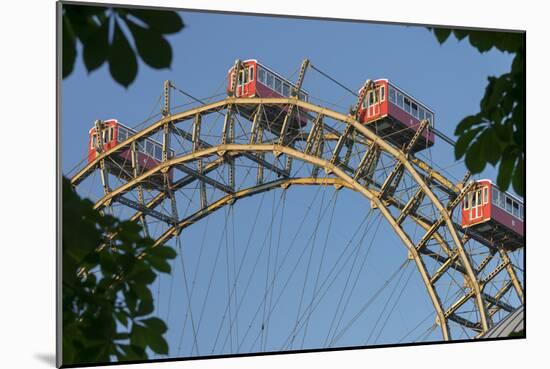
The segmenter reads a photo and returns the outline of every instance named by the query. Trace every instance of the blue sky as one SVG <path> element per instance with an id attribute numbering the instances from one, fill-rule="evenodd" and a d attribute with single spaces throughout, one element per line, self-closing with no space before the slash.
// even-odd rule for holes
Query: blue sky
<path id="1" fill-rule="evenodd" d="M 96 119 L 116 118 L 133 127 L 158 111 L 158 101 L 164 80 L 169 79 L 182 89 L 198 98 L 224 93 L 226 72 L 235 59 L 258 59 L 293 81 L 304 57 L 310 59 L 311 63 L 354 90 L 358 90 L 366 79 L 388 78 L 435 110 L 437 128 L 452 137 L 456 124 L 467 115 L 476 113 L 489 76 L 501 74 L 509 70 L 512 56 L 493 50 L 482 55 L 465 41 L 459 42 L 452 37 L 442 46 L 425 27 L 391 25 L 182 12 L 186 28 L 180 33 L 169 37 L 174 53 L 171 70 L 154 70 L 140 62 L 137 80 L 127 90 L 112 81 L 106 65 L 88 75 L 79 57 L 73 74 L 62 83 L 62 167 L 64 174 L 85 157 L 89 129 Z M 315 227 L 314 218 L 307 218 L 305 209 L 317 199 L 311 211 L 324 213 L 334 205 L 336 215 L 332 223 L 326 218 L 316 239 L 311 265 L 319 265 L 324 244 L 345 246 L 371 207 L 356 194 L 323 190 L 316 198 L 316 188 L 294 189 L 287 194 L 284 219 L 279 207 L 281 192 L 275 192 L 242 201 L 202 221 L 182 234 L 186 258 L 186 279 L 197 272 L 197 294 L 201 297 L 221 240 L 229 238 L 235 254 L 228 253 L 218 271 L 213 272 L 220 283 L 214 289 L 204 314 L 204 343 L 200 337 L 201 355 L 210 353 L 204 347 L 219 323 L 207 313 L 218 305 L 227 304 L 227 292 L 222 282 L 225 274 L 237 270 L 229 264 L 239 261 L 246 251 L 238 245 L 246 245 L 254 217 L 258 218 L 259 231 L 252 236 L 253 251 L 266 244 L 273 253 L 286 250 L 300 219 L 308 219 L 295 244 L 308 249 L 308 238 Z M 378 218 L 373 218 L 372 228 L 350 263 L 368 253 L 369 263 L 361 281 L 377 280 L 379 287 L 401 263 L 406 255 L 403 245 L 382 221 L 379 233 L 374 233 Z M 184 274 L 177 259 L 172 276 L 164 276 L 154 289 L 159 298 L 159 315 L 166 319 L 170 328 L 168 336 L 172 356 L 189 355 L 191 348 L 177 350 L 187 305 L 182 279 Z M 407 280 L 412 265 L 408 265 L 398 283 L 407 284 L 402 300 L 414 303 L 415 309 L 406 309 L 400 303 L 377 343 L 394 343 L 430 312 L 431 305 L 416 272 Z M 280 304 L 280 310 L 269 326 L 271 342 L 276 342 L 289 330 L 285 325 L 296 318 L 295 303 L 300 297 L 307 266 L 303 264 L 293 276 Z M 319 98 L 335 104 L 344 112 L 355 103 L 353 96 L 309 69 L 304 83 L 313 103 L 321 104 Z M 370 328 L 383 325 L 376 317 L 390 308 L 382 300 L 372 307 L 373 313 L 358 320 L 355 328 L 337 344 L 343 345 L 364 345 Z M 442 168 L 455 164 L 453 148 L 439 140 L 426 156 Z M 374 290 L 360 286 L 348 301 L 350 314 L 360 308 Z M 318 274 L 322 277 L 328 275 L 329 260 L 337 260 L 340 249 L 328 247 L 325 261 Z M 337 302 L 346 282 L 345 275 L 336 280 L 334 289 L 328 292 L 329 300 Z M 267 230 L 271 222 L 278 228 L 282 218 L 287 233 L 279 243 Z M 247 262 L 243 270 L 269 269 L 268 251 L 255 263 Z M 263 293 L 265 274 L 261 282 L 256 279 L 249 289 L 251 295 Z M 330 303 L 319 308 L 319 319 L 332 314 L 337 305 Z M 326 336 L 326 328 L 313 324 L 307 337 Z M 204 254 L 186 245 L 200 245 L 206 228 L 208 232 Z M 452 175 L 460 179 L 465 171 L 461 163 L 450 168 Z M 496 179 L 495 169 L 488 168 L 479 178 Z M 239 313 L 242 317 L 254 314 L 252 306 L 245 305 Z M 202 300 L 197 297 L 192 302 L 194 313 L 201 310 Z M 189 327 L 184 333 L 183 346 L 192 341 Z M 251 345 L 240 350 L 262 351 L 261 346 Z M 188 100 L 174 95 L 174 105 Z M 297 246 L 289 260 L 301 255 Z M 369 255 L 369 240 L 372 235 L 375 241 Z M 244 336 L 242 332 L 232 332 L 236 338 Z M 331 200 L 334 195 L 339 198 L 335 205 Z M 431 339 L 440 339 L 436 331 Z M 252 331 L 260 329 L 255 322 Z M 306 284 L 311 289 L 313 279 Z M 233 346 L 229 341 L 225 350 Z"/>

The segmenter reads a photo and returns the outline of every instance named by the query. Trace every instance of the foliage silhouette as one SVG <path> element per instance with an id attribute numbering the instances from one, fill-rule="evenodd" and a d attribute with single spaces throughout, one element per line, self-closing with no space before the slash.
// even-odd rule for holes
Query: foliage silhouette
<path id="1" fill-rule="evenodd" d="M 84 64 L 88 72 L 92 72 L 107 62 L 111 76 L 118 83 L 125 87 L 129 86 L 135 79 L 138 69 L 138 57 L 151 67 L 157 69 L 170 68 L 172 60 L 172 49 L 170 43 L 166 40 L 165 35 L 176 33 L 183 29 L 184 24 L 179 14 L 173 11 L 148 9 L 107 7 L 64 4 L 62 8 L 62 74 L 64 79 L 70 75 L 74 69 L 77 56 L 77 43 L 82 44 L 82 53 Z M 131 34 L 133 41 L 133 46 L 126 35 Z"/>
<path id="2" fill-rule="evenodd" d="M 68 180 L 63 179 L 63 250 L 62 280 L 63 364 L 75 364 L 105 362 L 113 360 L 126 361 L 147 358 L 147 348 L 159 354 L 168 354 L 168 346 L 162 335 L 168 330 L 162 319 L 150 316 L 154 309 L 153 298 L 149 287 L 156 279 L 156 272 L 170 273 L 170 266 L 167 261 L 175 257 L 175 251 L 166 245 L 151 249 L 152 240 L 140 237 L 138 225 L 101 214 L 94 210 L 91 202 L 80 198 L 72 189 Z M 156 69 L 169 68 L 172 61 L 172 48 L 164 36 L 181 31 L 184 25 L 180 16 L 175 11 L 62 4 L 62 75 L 64 79 L 73 72 L 79 50 L 86 68 L 89 73 L 108 63 L 111 76 L 120 85 L 127 87 L 135 80 L 138 70 L 138 58 L 151 67 Z M 104 235 L 116 233 L 118 237 L 109 246 L 97 251 L 99 245 L 105 242 Z M 80 275 L 81 268 L 91 271 Z M 132 35 L 132 44 L 127 35 Z"/>
<path id="3" fill-rule="evenodd" d="M 113 360 L 126 361 L 147 359 L 147 348 L 158 354 L 168 354 L 168 345 L 163 336 L 168 328 L 161 319 L 151 316 L 154 310 L 154 303 L 150 287 L 157 277 L 156 272 L 170 273 L 171 268 L 168 260 L 176 257 L 176 252 L 169 246 L 151 247 L 153 240 L 139 236 L 139 225 L 130 221 L 121 221 L 109 215 L 103 215 L 93 209 L 93 203 L 87 199 L 81 199 L 73 189 L 68 179 L 63 178 L 62 290 L 63 352 L 64 365 L 106 362 Z M 116 240 L 108 241 L 105 235 L 116 234 Z M 103 244 L 107 246 L 99 248 Z"/>
<path id="4" fill-rule="evenodd" d="M 498 77 L 492 76 L 488 78 L 488 83 L 483 97 L 480 102 L 480 111 L 461 120 L 454 131 L 458 138 L 455 148 L 455 156 L 457 160 L 464 157 L 467 168 L 473 173 L 481 173 L 488 163 L 494 166 L 499 165 L 497 180 L 497 185 L 503 190 L 507 190 L 511 183 L 516 193 L 524 196 L 525 150 L 524 144 L 525 126 L 525 33 L 501 32 L 442 28 L 429 28 L 435 35 L 440 44 L 444 44 L 452 33 L 459 41 L 467 38 L 472 46 L 482 53 L 490 50 L 494 47 L 500 51 L 515 54 L 510 71 Z"/>

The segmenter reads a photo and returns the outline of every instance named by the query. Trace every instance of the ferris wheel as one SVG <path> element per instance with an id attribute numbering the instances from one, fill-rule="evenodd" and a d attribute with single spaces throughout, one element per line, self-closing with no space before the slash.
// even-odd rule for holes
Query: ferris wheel
<path id="1" fill-rule="evenodd" d="M 431 161 L 418 154 L 434 145 L 434 112 L 387 80 L 367 81 L 359 92 L 356 106 L 348 114 L 314 103 L 302 86 L 310 61 L 304 61 L 296 82 L 291 82 L 255 60 L 238 61 L 228 72 L 227 98 L 212 102 L 200 101 L 177 112 L 171 105 L 171 94 L 179 89 L 169 80 L 165 85 L 161 119 L 139 130 L 114 119 L 97 120 L 89 133 L 87 162 L 70 178 L 73 186 L 94 199 L 96 209 L 140 223 L 144 234 L 155 240 L 154 246 L 169 244 L 179 253 L 171 275 L 159 278 L 157 313 L 168 320 L 172 356 L 200 356 L 481 338 L 495 324 L 524 304 L 524 269 L 523 204 L 510 196 L 509 219 L 497 214 L 501 196 L 507 209 L 506 195 L 465 173 L 460 181 L 452 180 Z"/>

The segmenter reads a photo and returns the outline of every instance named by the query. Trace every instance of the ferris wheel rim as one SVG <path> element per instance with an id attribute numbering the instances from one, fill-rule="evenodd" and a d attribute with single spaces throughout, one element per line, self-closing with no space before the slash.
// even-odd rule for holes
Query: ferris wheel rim
<path id="1" fill-rule="evenodd" d="M 77 185 L 106 158 L 123 148 L 162 129 L 165 125 L 190 119 L 198 114 L 206 114 L 224 109 L 232 105 L 292 105 L 333 119 L 353 128 L 371 143 L 392 156 L 404 167 L 439 211 L 447 228 L 450 232 L 462 263 L 470 280 L 477 304 L 483 332 L 490 328 L 482 295 L 480 282 L 476 278 L 472 265 L 448 213 L 444 206 L 426 183 L 413 164 L 415 159 L 397 149 L 360 123 L 351 116 L 293 98 L 228 98 L 219 101 L 165 117 L 145 128 L 125 141 L 100 154 L 71 179 L 73 186 Z M 450 339 L 447 323 L 447 318 L 430 279 L 422 260 L 416 252 L 413 244 L 399 227 L 384 203 L 374 193 L 357 182 L 337 166 L 321 158 L 307 154 L 284 145 L 274 144 L 232 144 L 218 145 L 196 151 L 190 154 L 172 158 L 103 196 L 95 205 L 96 209 L 109 204 L 112 199 L 137 185 L 152 175 L 171 168 L 172 166 L 208 156 L 217 155 L 221 157 L 246 152 L 266 152 L 283 153 L 289 156 L 309 163 L 334 173 L 340 181 L 335 182 L 362 194 L 370 201 L 376 204 L 405 245 L 409 252 L 412 252 L 437 314 L 444 340 Z M 452 190 L 464 190 L 465 186 L 455 185 Z"/>

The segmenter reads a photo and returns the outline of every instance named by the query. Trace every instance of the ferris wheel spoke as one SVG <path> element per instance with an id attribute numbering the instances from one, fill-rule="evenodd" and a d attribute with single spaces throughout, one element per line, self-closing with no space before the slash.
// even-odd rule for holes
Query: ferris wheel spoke
<path id="1" fill-rule="evenodd" d="M 286 287 L 291 280 L 292 277 L 296 271 L 308 247 L 311 243 L 313 236 L 314 231 L 310 236 L 306 244 L 293 266 L 281 289 L 281 291 L 278 295 L 276 299 L 275 303 L 270 310 L 266 312 L 266 316 L 270 316 L 277 305 Z M 277 267 L 273 277 L 271 279 L 268 287 L 266 287 L 266 291 L 268 292 L 274 287 L 275 281 L 279 274 L 285 262 L 291 251 L 291 247 L 294 243 L 298 234 L 299 230 L 298 229 L 281 262 L 278 267 Z M 258 306 L 254 315 L 252 322 L 255 320 L 263 304 L 266 294 L 264 294 L 262 300 Z M 257 341 L 263 334 L 264 329 L 260 329 L 253 342 L 251 349 Z M 317 217 L 317 225 L 323 218 L 324 214 Z M 250 331 L 250 327 L 243 338 L 243 342 Z M 262 326 L 264 323 L 265 319 L 262 319 Z M 325 193 L 323 190 L 323 197 Z M 251 327 L 251 324 L 248 326 Z"/>
<path id="2" fill-rule="evenodd" d="M 332 335 L 331 340 L 333 340 L 335 334 L 339 328 L 343 319 L 361 275 L 361 274 L 365 267 L 372 248 L 381 223 L 382 218 L 377 214 L 374 219 L 378 218 L 378 221 L 372 220 L 368 220 L 366 224 L 367 228 L 363 233 L 357 245 L 362 245 L 368 233 L 371 222 L 376 222 L 376 225 L 370 241 L 367 247 L 354 281 L 345 301 L 342 307 L 342 309 Z M 340 296 L 336 310 L 323 345 L 328 347 L 329 343 L 329 337 L 339 309 L 342 304 L 343 298 L 354 266 L 352 265 L 345 285 Z M 357 246 L 357 255 L 354 262 L 358 259 L 359 252 L 361 249 Z M 367 220 L 369 214 L 373 214 L 372 208 L 366 218 Z"/>
<path id="3" fill-rule="evenodd" d="M 95 200 L 96 208 L 124 219 L 139 222 L 145 235 L 150 234 L 157 246 L 175 238 L 181 265 L 173 264 L 173 275 L 156 280 L 157 315 L 164 315 L 167 321 L 179 319 L 177 352 L 193 356 L 273 350 L 281 344 L 281 349 L 332 347 L 357 337 L 357 321 L 371 327 L 365 344 L 384 343 L 390 330 L 406 340 L 477 338 L 486 328 L 523 303 L 523 248 L 497 252 L 473 228 L 461 227 L 462 199 L 477 182 L 458 181 L 447 174 L 450 165 L 437 166 L 429 148 L 418 155 L 409 150 L 416 149 L 427 121 L 414 125 L 415 137 L 405 128 L 380 132 L 368 129 L 356 116 L 342 113 L 297 98 L 234 98 L 208 103 L 197 100 L 188 110 L 170 111 L 162 119 L 132 133 L 124 142 L 115 142 L 108 151 L 99 152 L 74 175 L 72 183 Z M 363 212 L 360 226 L 346 234 L 341 248 L 334 248 L 331 236 L 343 221 L 337 220 L 336 207 L 342 213 L 340 189 L 345 188 L 352 194 L 372 202 L 368 212 Z M 119 154 L 167 138 L 174 153 L 166 160 L 131 167 L 130 157 Z M 428 316 L 400 310 L 411 284 L 425 286 L 428 292 L 425 309 L 434 309 Z M 382 261 L 374 244 L 380 226 L 385 237 L 394 237 L 405 245 L 398 257 Z M 387 282 L 375 269 L 379 261 L 387 269 L 406 252 L 405 265 L 414 259 L 416 267 L 400 266 Z M 304 201 L 288 188 L 317 185 L 318 190 Z M 373 292 L 366 301 L 357 301 L 357 287 L 371 283 Z M 397 329 L 395 321 L 403 312 L 420 321 Z M 257 209 L 242 211 L 249 203 L 239 200 L 261 194 Z M 183 283 L 183 302 L 173 295 L 178 283 Z M 199 233 L 191 225 L 204 219 Z M 181 247 L 182 238 L 194 246 L 190 249 Z M 272 191 L 273 201 L 263 202 L 268 191 Z M 427 327 L 426 320 L 435 315 L 436 322 Z M 250 225 L 250 231 L 243 237 L 243 224 Z M 404 135 L 410 138 L 396 145 L 396 140 Z M 306 209 L 299 222 L 298 208 Z M 219 237 L 219 243 L 206 241 Z"/>
<path id="4" fill-rule="evenodd" d="M 413 274 L 414 270 L 413 268 L 408 268 L 410 269 L 409 274 L 405 282 L 401 288 L 399 293 L 397 297 L 396 297 L 392 306 L 388 313 L 386 314 L 386 318 L 373 342 L 373 345 L 377 343 L 389 320 L 397 306 L 397 305 L 401 298 Z M 397 285 L 396 283 L 396 289 L 397 287 L 398 283 Z"/>
<path id="5" fill-rule="evenodd" d="M 289 333 L 281 349 L 282 350 L 286 348 L 293 337 L 303 326 L 303 317 L 307 315 L 311 311 L 315 310 L 336 280 L 338 276 L 342 273 L 345 267 L 349 262 L 351 258 L 359 248 L 364 237 L 370 226 L 369 223 L 365 223 L 367 219 L 365 217 L 353 233 L 343 249 L 338 256 L 332 267 L 328 272 L 327 275 L 321 284 L 320 289 L 324 288 L 323 292 L 318 295 L 319 297 L 304 308 L 304 310 L 299 318 L 299 324 Z M 350 249 L 353 244 L 353 242 L 363 227 L 365 228 L 361 237 L 361 241 L 357 243 L 355 247 Z M 347 258 L 343 259 L 347 252 L 348 254 Z"/>

